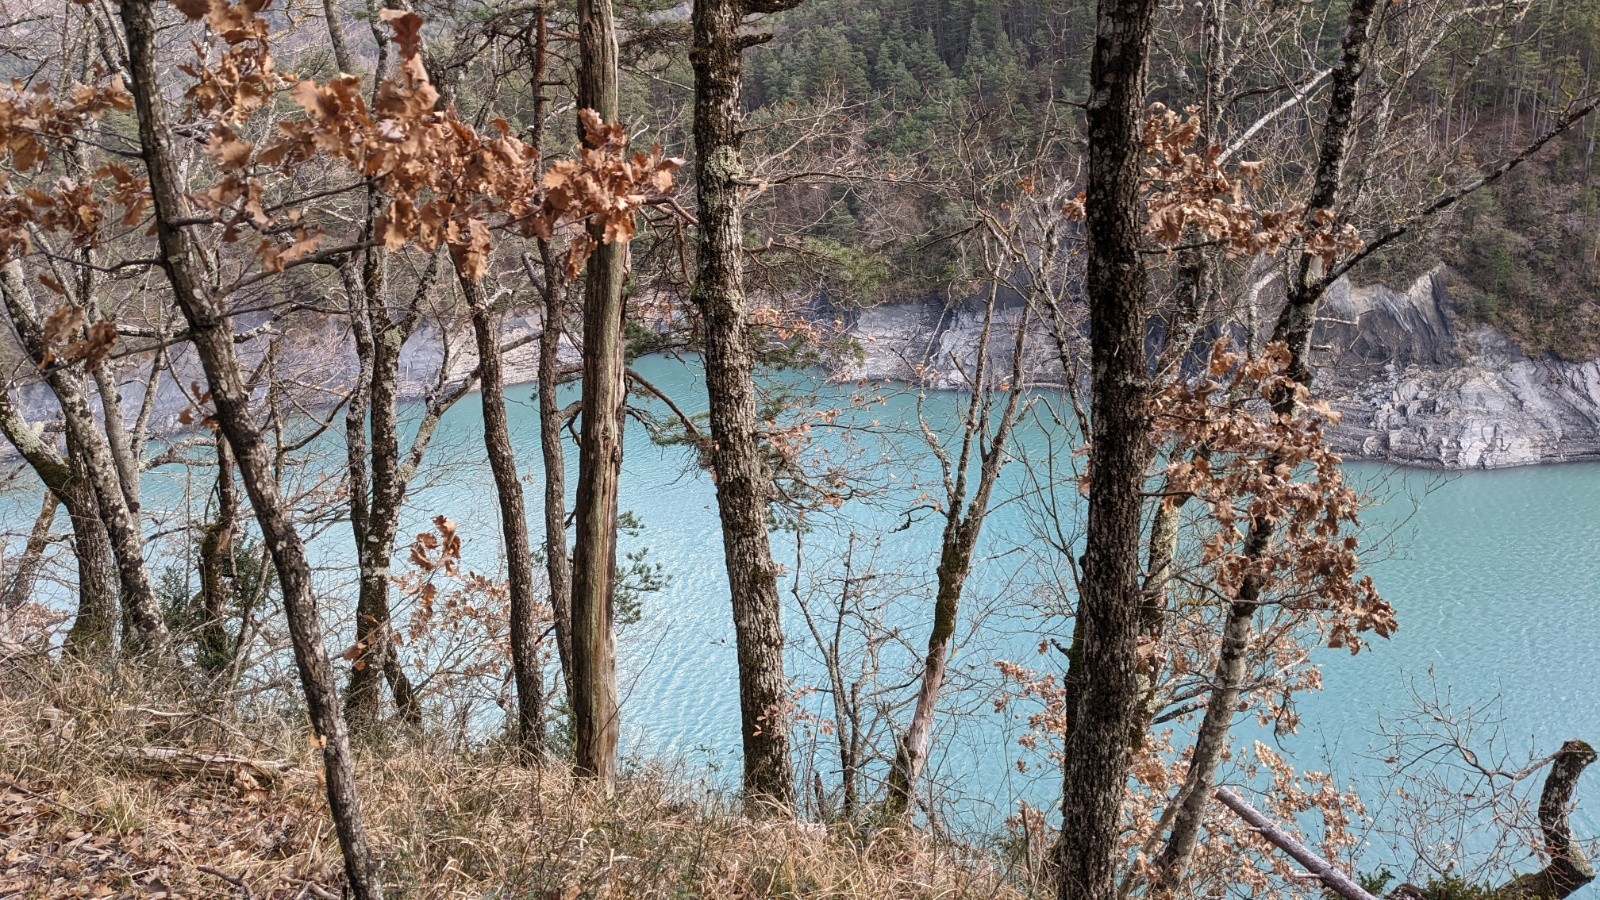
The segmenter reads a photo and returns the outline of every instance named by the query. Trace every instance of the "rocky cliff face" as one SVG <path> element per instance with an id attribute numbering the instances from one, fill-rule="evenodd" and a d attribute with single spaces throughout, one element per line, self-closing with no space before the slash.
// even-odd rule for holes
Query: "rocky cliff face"
<path id="1" fill-rule="evenodd" d="M 1600 360 L 1574 362 L 1548 357 L 1533 358 L 1487 327 L 1462 328 L 1440 276 L 1430 273 L 1405 291 L 1339 284 L 1330 292 L 1316 336 L 1317 390 L 1344 416 L 1330 438 L 1344 456 L 1450 469 L 1489 468 L 1600 458 Z M 962 389 L 974 367 L 984 318 L 984 297 L 951 304 L 933 300 L 884 305 L 837 316 L 862 352 L 834 361 L 835 379 L 905 381 L 940 389 Z M 292 404 L 314 409 L 347 390 L 355 375 L 354 355 L 345 329 L 304 327 L 283 334 L 275 363 L 280 375 L 292 375 Z M 407 344 L 401 359 L 401 396 L 422 398 L 434 384 L 441 364 L 448 364 L 451 380 L 465 378 L 477 365 L 468 331 L 447 335 L 427 324 Z M 170 434 L 186 430 L 179 417 L 191 402 L 184 386 L 204 379 L 192 354 L 179 349 L 170 372 L 158 381 L 152 434 Z M 1041 323 L 1031 322 L 1024 350 L 1024 372 L 1032 384 L 1060 386 L 1077 380 L 1063 371 L 1055 341 Z M 508 383 L 531 382 L 536 373 L 538 317 L 525 315 L 506 322 L 504 341 L 518 344 L 506 359 Z M 993 373 L 1009 376 L 1015 323 L 1025 310 L 1021 296 L 999 295 L 989 341 Z M 31 419 L 53 418 L 53 400 L 41 384 L 22 389 L 18 400 Z M 131 415 L 141 402 L 148 376 L 131 368 L 124 373 L 122 402 Z M 250 368 L 258 363 L 267 341 L 252 341 L 241 348 Z M 1071 326 L 1069 354 L 1084 353 L 1078 325 Z M 576 348 L 565 343 L 562 362 L 577 362 Z M 12 455 L 10 445 L 0 441 L 0 458 Z"/>
<path id="2" fill-rule="evenodd" d="M 1319 391 L 1344 417 L 1330 435 L 1337 449 L 1348 458 L 1384 459 L 1404 464 L 1451 469 L 1490 468 L 1600 458 L 1600 360 L 1572 362 L 1549 357 L 1532 358 L 1489 327 L 1464 328 L 1454 314 L 1442 277 L 1432 272 L 1404 291 L 1339 283 L 1329 294 L 1315 339 Z M 983 307 L 970 300 L 951 306 L 927 301 L 884 306 L 857 313 L 846 323 L 862 349 L 861 358 L 841 360 L 834 373 L 840 380 L 875 379 L 916 381 L 937 389 L 962 387 L 979 339 Z M 1029 335 L 1027 369 L 1035 383 L 1060 384 L 1067 380 L 1046 334 Z M 1001 304 L 990 342 L 999 367 L 1009 367 L 1011 325 L 1020 314 L 1021 300 Z"/>
<path id="3" fill-rule="evenodd" d="M 975 370 L 988 298 L 974 297 L 951 305 L 935 299 L 888 304 L 855 311 L 839 319 L 860 352 L 858 356 L 835 359 L 831 374 L 836 381 L 898 381 L 924 385 L 935 390 L 963 389 Z M 998 378 L 1009 377 L 1015 350 L 1015 325 L 1025 312 L 1024 299 L 1014 293 L 1003 293 L 997 297 L 989 335 L 990 371 Z M 1030 384 L 1059 386 L 1066 381 L 1055 345 L 1046 329 L 1031 320 L 1024 346 L 1024 369 Z"/>
<path id="4" fill-rule="evenodd" d="M 1354 288 L 1342 283 L 1326 300 L 1325 318 L 1316 335 L 1319 367 L 1318 388 L 1345 417 L 1332 434 L 1336 446 L 1347 455 L 1453 469 L 1488 468 L 1600 458 L 1600 360 L 1573 362 L 1547 356 L 1532 358 L 1487 326 L 1464 329 L 1453 314 L 1442 277 L 1430 273 L 1403 293 L 1380 286 Z"/>

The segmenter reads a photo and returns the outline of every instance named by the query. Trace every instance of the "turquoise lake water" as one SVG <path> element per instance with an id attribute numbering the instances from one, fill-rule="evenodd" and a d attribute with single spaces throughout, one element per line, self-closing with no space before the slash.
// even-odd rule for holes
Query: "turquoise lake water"
<path id="1" fill-rule="evenodd" d="M 1302 769 L 1327 769 L 1374 792 L 1378 724 L 1413 709 L 1412 692 L 1450 689 L 1456 708 L 1487 704 L 1503 721 L 1501 738 L 1513 752 L 1548 754 L 1570 736 L 1600 742 L 1600 671 L 1592 663 L 1600 627 L 1600 466 L 1583 464 L 1449 475 L 1361 463 L 1348 470 L 1383 500 L 1364 515 L 1367 539 L 1383 536 L 1368 569 L 1399 614 L 1400 632 L 1353 658 L 1343 651 L 1318 650 L 1326 690 L 1297 700 L 1304 727 L 1276 741 Z M 1040 539 L 1041 512 L 1054 507 L 1068 536 L 1081 517 L 1075 490 L 1062 485 L 1053 502 L 1040 488 L 1071 466 L 1072 433 L 1041 412 L 1061 398 L 1046 397 L 1019 434 L 1019 461 L 1010 468 L 985 534 L 964 607 L 969 613 L 952 667 L 953 688 L 931 768 L 947 813 L 966 831 L 993 832 L 1021 800 L 1047 807 L 1061 789 L 1052 771 L 1016 743 L 1025 706 L 994 712 L 995 659 L 1009 659 L 1047 671 L 1059 669 L 1059 655 L 1036 652 L 1041 638 L 1067 639 L 1067 625 L 1049 612 L 1054 595 L 1040 585 L 1061 574 L 1060 557 Z M 645 547 L 669 578 L 663 590 L 643 597 L 642 618 L 619 634 L 624 750 L 636 757 L 672 757 L 727 781 L 737 774 L 738 720 L 734 653 L 713 487 L 684 449 L 654 445 L 643 427 L 629 424 L 621 503 L 644 527 L 622 549 Z M 909 649 L 924 644 L 940 523 L 920 507 L 937 471 L 913 432 L 917 401 L 899 388 L 813 385 L 819 407 L 837 406 L 870 433 L 841 445 L 840 430 L 818 421 L 811 434 L 832 461 L 872 476 L 871 494 L 811 523 L 798 567 L 793 532 L 774 533 L 774 557 L 788 569 L 780 584 L 789 601 L 790 671 L 798 686 L 822 683 L 809 630 L 792 594 L 796 588 L 820 616 L 827 596 L 836 596 L 845 552 L 875 577 L 865 582 L 877 621 L 900 632 L 881 647 L 887 700 L 908 700 Z M 468 566 L 494 569 L 497 517 L 474 395 L 451 410 L 430 452 L 425 485 L 412 494 L 402 535 L 423 530 L 434 514 L 455 518 L 466 541 Z M 649 357 L 636 367 L 691 411 L 705 408 L 695 363 Z M 510 391 L 512 425 L 525 478 L 538 478 L 536 408 L 527 386 Z M 831 785 L 838 769 L 830 735 L 817 734 L 814 746 L 802 741 L 802 771 L 814 766 Z M 330 586 L 348 578 L 334 570 L 348 542 L 347 526 L 337 525 L 317 544 Z M 1600 834 L 1600 784 L 1592 773 L 1580 792 L 1592 799 L 1574 820 L 1581 834 Z M 957 396 L 933 394 L 922 406 L 937 431 L 950 428 Z M 820 694 L 802 701 L 821 716 L 833 714 Z M 7 505 L 8 521 L 33 510 L 30 501 Z M 537 485 L 529 484 L 530 520 L 539 522 Z M 571 451 L 569 489 L 576 489 L 576 452 Z"/>
<path id="2" fill-rule="evenodd" d="M 1399 613 L 1401 629 L 1354 658 L 1344 651 L 1319 650 L 1325 690 L 1299 696 L 1302 730 L 1276 741 L 1301 768 L 1328 770 L 1374 794 L 1380 788 L 1360 779 L 1383 772 L 1378 723 L 1416 709 L 1412 694 L 1450 690 L 1453 710 L 1484 706 L 1501 721 L 1498 745 L 1523 756 L 1548 754 L 1570 736 L 1600 741 L 1600 670 L 1591 664 L 1600 631 L 1600 467 L 1582 464 L 1448 475 L 1363 463 L 1348 468 L 1380 501 L 1364 515 L 1364 540 L 1376 544 L 1368 570 Z M 645 527 L 632 546 L 646 545 L 671 578 L 664 591 L 644 598 L 643 619 L 620 635 L 625 746 L 638 754 L 680 756 L 730 775 L 739 771 L 735 663 L 712 484 L 681 449 L 653 445 L 642 427 L 631 425 L 626 446 L 621 504 Z M 1060 791 L 1055 775 L 1015 743 L 1024 729 L 1016 714 L 993 712 L 994 660 L 1006 658 L 1049 672 L 1060 657 L 1036 653 L 1041 637 L 1067 638 L 1064 622 L 1041 611 L 1051 595 L 1037 587 L 1058 555 L 1039 540 L 1040 485 L 1066 473 L 1073 440 L 1041 407 L 1019 432 L 1018 451 L 987 527 L 964 607 L 970 613 L 953 666 L 956 680 L 932 773 L 959 820 L 978 831 L 995 828 L 1020 800 L 1048 806 Z M 873 433 L 841 448 L 831 429 L 814 429 L 814 439 L 848 467 L 878 469 L 874 494 L 844 507 L 805 536 L 801 590 L 838 578 L 852 537 L 857 560 L 876 554 L 877 585 L 888 595 L 879 621 L 903 628 L 903 640 L 915 648 L 924 642 L 940 523 L 925 513 L 905 515 L 937 489 L 934 464 L 914 435 L 917 399 L 887 386 L 821 387 L 817 399 Z M 493 534 L 487 466 L 479 462 L 414 499 L 418 517 L 446 511 L 476 533 Z M 642 371 L 689 410 L 704 409 L 696 365 L 656 357 L 639 362 Z M 808 631 L 790 599 L 790 671 L 800 685 L 822 683 Z M 537 447 L 536 414 L 526 388 L 516 390 L 512 419 L 520 447 Z M 469 399 L 452 414 L 450 441 L 469 436 L 461 455 L 473 457 L 477 411 Z M 957 395 L 931 395 L 922 407 L 937 431 L 951 429 Z M 794 586 L 795 537 L 774 534 L 774 556 L 791 570 L 781 583 L 787 595 Z M 1068 532 L 1080 519 L 1073 489 L 1053 494 Z M 1575 820 L 1584 833 L 1600 834 L 1600 793 Z M 891 642 L 882 652 L 897 681 L 912 657 Z M 831 783 L 837 764 L 823 735 L 815 765 Z M 821 715 L 832 715 L 815 695 L 806 702 Z M 1368 803 L 1381 816 L 1382 794 Z"/>

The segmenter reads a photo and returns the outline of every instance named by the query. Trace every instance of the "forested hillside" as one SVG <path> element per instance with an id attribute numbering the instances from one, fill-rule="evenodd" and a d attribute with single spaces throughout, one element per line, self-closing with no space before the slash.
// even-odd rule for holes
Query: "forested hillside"
<path id="1" fill-rule="evenodd" d="M 1593 882 L 1594 821 L 1572 811 L 1594 759 L 1587 657 L 1554 655 L 1583 625 L 1535 612 L 1586 573 L 1581 512 L 1588 483 L 1550 495 L 1497 486 L 1541 519 L 1516 528 L 1467 503 L 1502 571 L 1393 579 L 1436 488 L 1394 468 L 1350 466 L 1335 449 L 1342 408 L 1371 413 L 1365 445 L 1406 443 L 1395 422 L 1500 388 L 1451 364 L 1499 365 L 1519 416 L 1546 415 L 1556 436 L 1529 450 L 1476 418 L 1471 459 L 1558 460 L 1600 444 L 1600 275 L 1599 83 L 1600 9 L 1590 0 L 1097 0 L 691 0 L 0 0 L 0 435 L 0 896 L 1033 898 L 1340 897 L 1346 900 L 1565 900 Z M 1348 710 L 1371 747 L 1310 743 L 1336 726 L 1322 691 L 1414 632 Z M 1463 620 L 1492 637 L 1458 684 L 1435 672 Z M 1512 726 L 1493 714 L 1495 689 L 1529 691 Z M 1449 598 L 1486 589 L 1496 604 L 1450 613 Z"/>

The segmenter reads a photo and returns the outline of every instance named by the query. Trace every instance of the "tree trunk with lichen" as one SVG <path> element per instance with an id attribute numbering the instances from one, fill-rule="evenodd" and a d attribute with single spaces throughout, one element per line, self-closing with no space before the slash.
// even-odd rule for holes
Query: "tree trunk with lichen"
<path id="1" fill-rule="evenodd" d="M 1597 755 L 1592 745 L 1580 740 L 1568 740 L 1555 755 L 1541 795 L 1538 810 L 1547 864 L 1539 871 L 1523 875 L 1496 889 L 1494 896 L 1500 900 L 1563 900 L 1595 880 L 1596 872 L 1581 843 L 1573 839 L 1569 811 L 1579 778 L 1587 767 L 1596 761 Z"/>
<path id="2" fill-rule="evenodd" d="M 1143 493 L 1151 451 L 1148 416 L 1149 376 L 1144 341 L 1148 278 L 1141 252 L 1142 240 L 1139 122 L 1144 110 L 1146 68 L 1156 0 L 1100 0 L 1087 106 L 1089 161 L 1086 191 L 1087 272 L 1091 357 L 1091 450 L 1088 481 L 1088 519 L 1080 595 L 1074 626 L 1076 702 L 1067 712 L 1072 724 L 1065 748 L 1062 840 L 1059 845 L 1059 896 L 1064 900 L 1112 900 L 1117 896 L 1118 839 L 1131 750 L 1129 736 L 1139 701 L 1138 660 Z"/>
<path id="3" fill-rule="evenodd" d="M 344 277 L 358 366 L 357 378 L 346 415 L 347 474 L 350 481 L 350 517 L 359 571 L 355 647 L 345 705 L 352 734 L 358 738 L 373 734 L 382 708 L 382 687 L 387 681 L 402 723 L 413 729 L 422 727 L 422 706 L 396 655 L 390 602 L 391 568 L 408 479 L 401 457 L 398 407 L 400 354 L 415 325 L 417 301 L 434 279 L 438 264 L 437 257 L 430 260 L 409 310 L 396 319 L 390 315 L 384 301 L 384 277 L 376 248 L 363 255 L 360 276 L 345 268 Z M 419 440 L 426 442 L 426 432 L 419 432 Z"/>
<path id="4" fill-rule="evenodd" d="M 94 495 L 100 518 L 109 542 L 117 572 L 121 606 L 141 651 L 160 657 L 168 651 L 169 636 L 145 565 L 142 527 L 135 508 L 131 507 L 104 428 L 90 409 L 84 374 L 78 366 L 46 362 L 52 349 L 46 346 L 39 310 L 28 287 L 20 261 L 13 260 L 0 267 L 0 293 L 24 349 L 45 374 L 45 379 L 60 407 L 68 441 L 81 463 L 81 473 Z"/>
<path id="5" fill-rule="evenodd" d="M 495 482 L 507 568 L 510 611 L 510 633 L 513 679 L 516 689 L 515 741 L 528 760 L 539 761 L 544 753 L 543 717 L 544 693 L 539 656 L 538 631 L 533 560 L 521 480 L 518 475 L 505 406 L 503 373 L 499 347 L 500 318 L 477 283 L 464 276 L 459 279 L 471 313 L 478 351 L 485 448 Z"/>
<path id="6" fill-rule="evenodd" d="M 226 621 L 233 590 L 235 552 L 234 542 L 238 519 L 238 507 L 232 453 L 225 438 L 219 434 L 215 438 L 217 466 L 215 491 L 217 511 L 203 529 L 199 549 L 199 569 L 204 620 L 200 628 L 198 662 L 208 674 L 217 674 L 228 668 L 233 643 L 227 634 Z"/>
<path id="7" fill-rule="evenodd" d="M 743 232 L 739 185 L 743 177 L 741 154 L 742 23 L 748 9 L 742 0 L 699 0 L 694 4 L 692 62 L 695 75 L 695 139 L 699 221 L 697 267 L 692 296 L 700 315 L 711 434 L 710 461 L 714 478 L 730 592 L 738 664 L 744 761 L 743 786 L 751 806 L 769 805 L 789 811 L 794 805 L 794 778 L 789 748 L 788 693 L 776 565 L 772 558 L 766 520 L 774 492 L 758 426 L 743 269 Z"/>

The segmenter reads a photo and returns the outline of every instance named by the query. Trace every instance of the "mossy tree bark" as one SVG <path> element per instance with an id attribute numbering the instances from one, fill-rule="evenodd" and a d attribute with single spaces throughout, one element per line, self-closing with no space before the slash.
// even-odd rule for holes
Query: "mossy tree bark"
<path id="1" fill-rule="evenodd" d="M 13 260 L 0 269 L 0 294 L 25 352 L 40 369 L 59 405 L 71 450 L 80 461 L 82 476 L 92 491 L 116 567 L 122 608 L 141 651 L 161 656 L 169 650 L 169 635 L 145 564 L 142 525 L 125 489 L 106 430 L 90 410 L 85 373 L 78 365 L 48 364 L 50 349 L 46 344 L 40 311 L 27 284 L 21 261 Z"/>
<path id="2" fill-rule="evenodd" d="M 773 3 L 756 0 L 695 0 L 691 57 L 695 78 L 695 138 L 699 221 L 697 269 L 691 296 L 700 315 L 711 434 L 710 461 L 714 477 L 730 593 L 739 672 L 744 788 L 749 803 L 792 810 L 795 790 L 788 731 L 789 686 L 785 674 L 781 605 L 767 527 L 768 513 L 774 494 L 756 415 L 754 356 L 750 345 L 743 267 L 741 124 L 742 50 L 762 38 L 739 33 L 747 15 L 797 6 L 799 1 Z"/>

